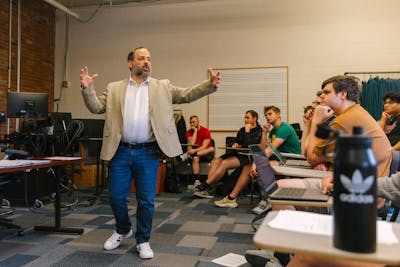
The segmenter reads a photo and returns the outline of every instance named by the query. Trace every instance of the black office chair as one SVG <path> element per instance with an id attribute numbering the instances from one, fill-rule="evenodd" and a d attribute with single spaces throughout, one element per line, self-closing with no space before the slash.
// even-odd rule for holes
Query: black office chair
<path id="1" fill-rule="evenodd" d="M 302 131 L 299 123 L 293 123 L 289 124 L 294 128 L 295 131 L 297 136 L 298 136 L 299 140 L 301 139 L 302 135 Z"/>
<path id="2" fill-rule="evenodd" d="M 1 188 L 5 185 L 11 182 L 12 179 L 14 179 L 15 174 L 2 174 L 1 176 L 0 174 L 0 216 L 4 216 L 12 214 L 14 214 L 15 210 L 16 209 L 11 206 L 10 201 L 9 201 L 5 198 L 6 196 L 6 192 L 4 192 Z M 22 231 L 23 231 L 22 227 L 18 225 L 13 223 L 11 219 L 5 218 L 0 218 L 0 226 L 5 226 L 3 227 L 17 229 L 18 231 L 18 235 L 22 235 Z"/>
<path id="3" fill-rule="evenodd" d="M 61 141 L 60 139 L 61 146 L 61 150 L 60 154 L 63 156 L 75 156 L 79 155 L 79 139 L 84 129 L 83 123 L 79 120 L 72 120 L 67 126 L 65 132 L 61 136 Z M 79 201 L 77 194 L 76 196 L 77 186 L 73 182 L 73 177 L 75 173 L 79 172 L 74 165 L 68 165 L 64 167 L 64 174 L 61 179 L 61 198 L 65 204 L 61 206 L 70 208 L 76 205 Z"/>

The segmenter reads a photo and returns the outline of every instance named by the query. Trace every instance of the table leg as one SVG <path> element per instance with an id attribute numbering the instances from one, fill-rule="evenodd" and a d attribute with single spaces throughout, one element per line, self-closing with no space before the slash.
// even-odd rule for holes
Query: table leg
<path id="1" fill-rule="evenodd" d="M 38 231 L 55 232 L 60 233 L 81 234 L 84 232 L 84 228 L 71 228 L 61 227 L 61 198 L 60 193 L 61 189 L 60 182 L 61 169 L 60 166 L 57 166 L 54 174 L 55 178 L 56 186 L 56 196 L 54 205 L 55 207 L 55 225 L 53 226 L 36 226 L 35 225 L 34 230 Z"/>

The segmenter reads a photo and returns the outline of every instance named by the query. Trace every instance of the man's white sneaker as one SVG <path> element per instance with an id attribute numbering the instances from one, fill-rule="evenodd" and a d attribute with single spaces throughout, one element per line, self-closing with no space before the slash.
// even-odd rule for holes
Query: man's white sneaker
<path id="1" fill-rule="evenodd" d="M 107 250 L 112 250 L 118 248 L 120 245 L 121 241 L 132 236 L 133 235 L 133 231 L 131 229 L 127 234 L 123 235 L 119 234 L 115 231 L 113 233 L 106 241 L 104 244 L 104 249 Z"/>
<path id="2" fill-rule="evenodd" d="M 141 243 L 136 246 L 136 249 L 139 254 L 139 257 L 142 259 L 150 259 L 154 257 L 154 253 L 150 246 L 149 242 L 143 242 L 145 243 Z"/>

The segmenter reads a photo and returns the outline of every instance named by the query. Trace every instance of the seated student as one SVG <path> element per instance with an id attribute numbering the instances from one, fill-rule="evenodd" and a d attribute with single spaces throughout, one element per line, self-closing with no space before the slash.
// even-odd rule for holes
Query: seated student
<path id="1" fill-rule="evenodd" d="M 203 181 L 192 190 L 194 190 L 193 194 L 198 197 L 205 198 L 213 198 L 213 184 L 222 178 L 228 169 L 232 169 L 245 166 L 250 164 L 249 156 L 239 154 L 237 150 L 233 149 L 212 161 L 206 181 Z M 232 146 L 232 148 L 247 148 L 251 144 L 256 144 L 260 143 L 262 133 L 262 129 L 258 122 L 258 113 L 252 109 L 245 112 L 245 127 L 242 127 L 237 134 L 236 142 Z"/>
<path id="2" fill-rule="evenodd" d="M 384 131 L 388 138 L 391 144 L 393 150 L 400 150 L 400 93 L 394 92 L 388 92 L 384 97 L 384 109 L 381 119 L 379 123 L 381 127 Z"/>
<path id="3" fill-rule="evenodd" d="M 301 151 L 300 142 L 295 131 L 291 125 L 283 121 L 280 114 L 280 108 L 273 106 L 266 106 L 264 109 L 264 114 L 267 121 L 263 128 L 262 138 L 260 144 L 265 147 L 266 142 L 270 143 L 281 152 L 300 154 Z M 252 171 L 252 164 L 244 166 L 241 174 L 235 186 L 231 192 L 221 200 L 213 202 L 217 207 L 237 207 L 238 205 L 236 199 L 245 186 L 249 183 L 251 176 L 253 176 Z M 265 199 L 262 199 L 259 204 L 255 207 L 255 211 L 257 214 L 258 209 L 265 209 L 266 206 Z M 267 156 L 269 157 L 274 153 L 268 146 L 265 150 Z M 271 125 L 272 129 L 270 131 Z"/>
<path id="4" fill-rule="evenodd" d="M 186 132 L 186 137 L 189 144 L 198 146 L 189 147 L 187 152 L 181 155 L 182 160 L 191 159 L 191 163 L 193 176 L 193 180 L 199 180 L 200 165 L 200 161 L 203 160 L 209 162 L 214 158 L 215 150 L 212 144 L 210 131 L 205 127 L 199 124 L 199 118 L 194 115 L 190 117 L 190 124 L 191 128 Z"/>
<path id="5" fill-rule="evenodd" d="M 317 125 L 334 114 L 337 116 L 328 126 L 334 129 L 339 130 L 347 134 L 351 134 L 354 126 L 363 126 L 366 134 L 373 138 L 372 146 L 377 162 L 377 172 L 378 176 L 383 176 L 388 175 L 392 157 L 391 152 L 391 147 L 388 139 L 378 124 L 369 113 L 358 104 L 359 95 L 361 88 L 357 78 L 349 76 L 335 76 L 323 82 L 322 86 L 323 90 L 322 99 L 323 105 L 316 107 L 311 125 L 311 132 L 316 133 Z M 325 141 L 317 137 L 313 134 L 309 134 L 309 149 L 307 151 L 307 160 L 314 165 L 320 164 L 326 169 L 332 170 L 332 165 L 333 159 L 325 157 L 322 152 L 326 146 L 326 153 L 334 152 L 335 140 L 331 141 L 327 146 Z M 284 179 L 278 180 L 278 186 L 285 187 L 320 188 L 320 180 L 308 178 L 306 179 Z"/>
<path id="6" fill-rule="evenodd" d="M 322 104 L 322 98 L 321 100 L 322 90 L 318 90 L 316 94 L 316 97 L 312 103 L 312 105 L 308 106 L 304 109 L 303 122 L 303 131 L 301 141 L 302 154 L 306 155 L 307 151 L 308 143 L 308 139 L 310 131 L 311 123 L 314 113 L 315 108 Z M 335 117 L 334 115 L 329 118 L 322 123 L 327 126 Z"/>

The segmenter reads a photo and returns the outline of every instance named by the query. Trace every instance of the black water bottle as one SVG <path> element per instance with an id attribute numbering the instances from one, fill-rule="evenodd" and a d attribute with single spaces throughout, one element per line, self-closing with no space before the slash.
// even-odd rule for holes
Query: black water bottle
<path id="1" fill-rule="evenodd" d="M 337 139 L 335 160 L 334 161 L 334 203 L 333 207 L 334 227 L 334 247 L 348 251 L 362 253 L 371 253 L 376 251 L 376 187 L 377 165 L 375 157 L 371 147 L 373 138 L 363 135 L 364 129 L 361 127 L 353 127 L 353 135 L 345 136 L 339 136 Z"/>

